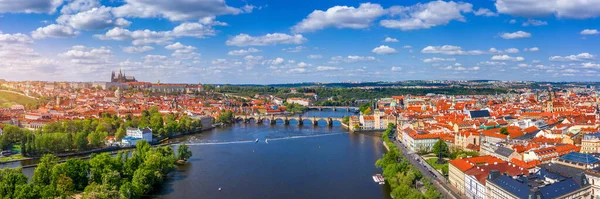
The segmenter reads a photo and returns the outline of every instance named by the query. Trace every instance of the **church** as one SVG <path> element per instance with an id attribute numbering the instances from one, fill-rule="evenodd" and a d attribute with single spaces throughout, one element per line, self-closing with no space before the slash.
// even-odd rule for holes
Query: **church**
<path id="1" fill-rule="evenodd" d="M 137 82 L 137 81 L 134 76 L 126 76 L 123 72 L 122 74 L 122 70 L 119 70 L 119 74 L 117 76 L 114 71 L 112 72 L 111 77 L 111 82 L 125 83 L 130 82 Z"/>

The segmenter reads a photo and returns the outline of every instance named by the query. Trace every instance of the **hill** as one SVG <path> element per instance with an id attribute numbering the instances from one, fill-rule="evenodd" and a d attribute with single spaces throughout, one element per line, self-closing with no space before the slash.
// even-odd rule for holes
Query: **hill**
<path id="1" fill-rule="evenodd" d="M 5 91 L 0 91 L 0 108 L 8 108 L 16 104 L 18 104 L 26 106 L 36 105 L 37 104 L 37 100 L 33 98 L 28 97 L 24 95 Z"/>

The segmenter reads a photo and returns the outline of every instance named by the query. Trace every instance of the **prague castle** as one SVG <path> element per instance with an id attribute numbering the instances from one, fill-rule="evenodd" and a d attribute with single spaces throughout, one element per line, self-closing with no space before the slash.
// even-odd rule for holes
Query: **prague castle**
<path id="1" fill-rule="evenodd" d="M 126 76 L 123 72 L 122 74 L 122 70 L 119 70 L 119 72 L 117 76 L 114 71 L 112 72 L 111 77 L 111 82 L 125 83 L 130 82 L 137 82 L 137 81 L 134 76 Z"/>

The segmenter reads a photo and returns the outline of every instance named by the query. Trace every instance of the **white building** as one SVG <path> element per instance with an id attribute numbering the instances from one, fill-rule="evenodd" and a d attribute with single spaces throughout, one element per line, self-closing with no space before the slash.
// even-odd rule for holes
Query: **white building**
<path id="1" fill-rule="evenodd" d="M 305 106 L 309 106 L 311 105 L 311 101 L 307 99 L 297 98 L 288 98 L 286 101 L 286 102 L 292 104 L 290 103 L 294 103 Z"/>
<path id="2" fill-rule="evenodd" d="M 137 128 L 127 128 L 126 135 L 127 136 L 122 139 L 122 145 L 125 146 L 135 146 L 138 141 L 144 140 L 149 143 L 152 142 L 152 131 L 153 130 L 148 127 L 147 127 L 143 129 Z"/>

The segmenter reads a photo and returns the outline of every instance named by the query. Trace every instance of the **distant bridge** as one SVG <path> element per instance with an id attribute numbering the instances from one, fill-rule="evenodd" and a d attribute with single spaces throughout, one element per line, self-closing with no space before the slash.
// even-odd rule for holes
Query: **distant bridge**
<path id="1" fill-rule="evenodd" d="M 240 116 L 236 117 L 236 120 L 241 121 L 245 123 L 250 123 L 252 119 L 258 124 L 260 124 L 268 121 L 271 124 L 276 124 L 276 121 L 279 120 L 283 121 L 285 125 L 289 125 L 291 120 L 295 120 L 299 126 L 304 124 L 306 122 L 310 123 L 314 126 L 317 126 L 319 121 L 325 121 L 328 126 L 333 126 L 333 122 L 336 121 L 343 123 L 343 118 L 327 117 L 313 117 L 291 116 L 284 116 L 286 115 L 278 116 L 273 115 L 269 116 Z"/>
<path id="2" fill-rule="evenodd" d="M 344 109 L 348 112 L 350 112 L 352 109 L 357 110 L 358 110 L 358 107 L 346 106 L 308 106 L 308 109 L 315 109 L 321 111 L 324 109 L 330 109 L 334 111 L 337 111 L 339 109 Z"/>

